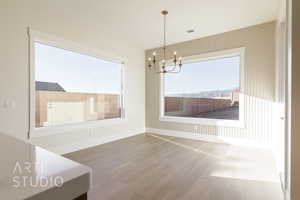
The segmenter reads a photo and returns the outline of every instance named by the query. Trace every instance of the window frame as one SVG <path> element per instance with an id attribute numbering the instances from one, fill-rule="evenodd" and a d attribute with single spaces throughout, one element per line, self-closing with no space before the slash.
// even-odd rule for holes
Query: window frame
<path id="1" fill-rule="evenodd" d="M 29 42 L 29 83 L 29 129 L 28 138 L 40 137 L 70 132 L 71 131 L 88 130 L 90 134 L 90 128 L 96 128 L 106 126 L 111 126 L 117 124 L 123 123 L 126 121 L 125 114 L 125 110 L 126 106 L 125 101 L 125 79 L 126 59 L 122 58 L 112 58 L 108 56 L 102 56 L 106 54 L 86 47 L 81 46 L 76 43 L 54 36 L 40 32 L 34 30 L 29 28 L 28 30 Z M 103 60 L 119 64 L 121 64 L 121 105 L 121 117 L 117 118 L 101 120 L 79 122 L 77 123 L 67 123 L 65 124 L 46 127 L 41 127 L 37 128 L 35 123 L 36 111 L 36 104 L 35 99 L 36 95 L 35 88 L 35 44 L 36 42 L 47 45 L 66 50 L 85 55 L 94 57 Z"/>
<path id="2" fill-rule="evenodd" d="M 165 116 L 165 111 L 164 113 L 165 108 L 164 95 L 164 74 L 162 73 L 159 80 L 160 81 L 159 86 L 160 84 L 159 93 L 160 98 L 159 109 L 159 121 L 166 122 L 184 123 L 188 124 L 201 125 L 215 126 L 220 127 L 228 127 L 245 128 L 245 122 L 244 124 L 245 116 L 245 97 L 244 93 L 245 87 L 245 74 L 244 70 L 245 66 L 245 55 L 246 47 L 241 47 L 239 48 L 229 49 L 200 54 L 199 55 L 183 57 L 182 59 L 183 65 L 185 64 L 204 61 L 215 59 L 218 59 L 235 56 L 240 56 L 240 95 L 239 99 L 240 103 L 239 108 L 239 120 L 210 119 L 206 118 L 181 117 L 171 116 Z M 167 66 L 172 66 L 172 60 L 166 60 Z"/>

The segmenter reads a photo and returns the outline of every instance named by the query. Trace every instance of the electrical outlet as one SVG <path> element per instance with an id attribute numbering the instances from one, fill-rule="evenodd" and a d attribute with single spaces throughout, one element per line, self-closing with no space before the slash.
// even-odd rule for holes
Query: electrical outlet
<path id="1" fill-rule="evenodd" d="M 9 106 L 11 109 L 15 109 L 16 105 L 15 101 L 14 100 L 10 100 Z"/>
<path id="2" fill-rule="evenodd" d="M 1 106 L 2 108 L 7 109 L 14 109 L 16 106 L 16 104 L 14 100 L 4 100 L 4 101 Z"/>
<path id="3" fill-rule="evenodd" d="M 197 133 L 198 131 L 198 126 L 196 125 L 194 125 L 194 133 Z"/>
<path id="4" fill-rule="evenodd" d="M 3 107 L 4 109 L 8 109 L 9 107 L 9 102 L 10 101 L 6 100 L 3 102 Z"/>

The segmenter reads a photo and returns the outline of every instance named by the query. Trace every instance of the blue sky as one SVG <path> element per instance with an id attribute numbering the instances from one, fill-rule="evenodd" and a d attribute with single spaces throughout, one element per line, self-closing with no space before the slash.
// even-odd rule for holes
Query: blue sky
<path id="1" fill-rule="evenodd" d="M 165 74 L 165 95 L 176 94 L 197 93 L 206 91 L 219 90 L 224 90 L 236 88 L 239 88 L 240 72 L 240 56 L 235 56 L 233 57 L 229 57 L 218 59 L 209 60 L 195 63 L 185 64 L 182 67 L 182 71 L 177 74 Z"/>
<path id="2" fill-rule="evenodd" d="M 68 92 L 99 93 L 119 94 L 121 91 L 121 65 L 78 53 L 46 45 L 39 43 L 35 43 L 36 81 L 53 82 L 58 83 Z M 225 90 L 239 87 L 240 61 L 240 57 L 237 56 L 211 60 L 194 63 L 184 64 L 180 73 L 176 74 L 165 74 L 165 95 L 181 93 L 197 93 L 205 91 L 218 90 Z"/>
<path id="3" fill-rule="evenodd" d="M 119 94 L 121 91 L 121 64 L 118 64 L 101 60 L 97 58 L 50 46 L 39 43 L 35 43 L 35 62 L 36 70 L 35 75 L 36 81 L 53 82 L 59 83 L 67 92 L 99 93 Z"/>

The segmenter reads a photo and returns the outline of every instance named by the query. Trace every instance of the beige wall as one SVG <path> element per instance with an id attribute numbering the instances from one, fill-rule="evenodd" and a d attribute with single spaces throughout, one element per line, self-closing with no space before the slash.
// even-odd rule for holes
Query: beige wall
<path id="1" fill-rule="evenodd" d="M 244 91 L 245 97 L 245 128 L 231 128 L 208 126 L 203 126 L 199 125 L 198 130 L 199 134 L 214 136 L 225 136 L 245 139 L 268 143 L 272 142 L 272 106 L 275 99 L 275 34 L 276 22 L 268 23 L 226 33 L 181 43 L 168 46 L 168 53 L 170 53 L 176 50 L 181 56 L 189 56 L 221 50 L 242 47 L 246 47 L 245 62 L 245 87 Z M 165 122 L 159 121 L 159 76 L 150 72 L 147 68 L 146 73 L 146 128 L 164 129 L 187 132 L 193 132 L 195 128 L 193 124 L 188 124 L 169 122 Z M 148 58 L 153 50 L 148 50 L 146 53 L 146 59 Z M 158 55 L 162 55 L 161 49 L 156 49 Z M 170 54 L 166 57 L 172 56 Z"/>
<path id="2" fill-rule="evenodd" d="M 293 5 L 292 28 L 293 29 L 292 34 L 292 135 L 291 142 L 292 144 L 291 149 L 292 153 L 291 158 L 291 179 L 292 187 L 291 185 L 292 200 L 300 200 L 300 122 L 300 77 L 300 56 L 299 58 L 300 52 L 300 21 L 299 23 L 300 15 L 300 4 L 299 0 L 292 0 Z"/>
<path id="3" fill-rule="evenodd" d="M 0 37 L 0 89 L 1 93 L 0 98 L 0 131 L 15 136 L 19 138 L 26 139 L 29 126 L 29 53 L 27 29 L 29 26 L 35 30 L 59 37 L 63 39 L 72 41 L 82 46 L 99 51 L 99 54 L 114 58 L 122 58 L 126 59 L 125 75 L 125 88 L 126 120 L 122 123 L 118 125 L 87 129 L 83 128 L 78 130 L 47 137 L 35 138 L 33 142 L 47 148 L 52 149 L 58 148 L 63 151 L 67 148 L 70 150 L 87 146 L 91 144 L 95 144 L 133 134 L 144 132 L 145 122 L 145 91 L 144 52 L 139 48 L 134 47 L 130 44 L 123 40 L 121 34 L 110 33 L 103 27 L 107 26 L 105 19 L 91 19 L 92 15 L 81 12 L 86 6 L 93 7 L 83 0 L 79 1 L 67 0 L 62 1 L 58 0 L 32 0 L 28 1 L 12 0 L 0 0 L 0 22 L 1 26 Z M 15 106 L 4 108 L 4 101 L 11 101 L 15 102 Z"/>

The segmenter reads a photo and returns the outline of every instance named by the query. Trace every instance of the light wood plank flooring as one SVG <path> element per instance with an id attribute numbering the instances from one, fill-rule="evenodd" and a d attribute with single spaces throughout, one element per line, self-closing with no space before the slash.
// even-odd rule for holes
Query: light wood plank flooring
<path id="1" fill-rule="evenodd" d="M 148 134 L 144 134 L 90 148 L 80 151 L 65 155 L 68 158 L 89 166 L 93 169 L 93 187 L 88 195 L 90 200 L 282 200 L 281 193 L 280 184 L 276 175 L 275 164 L 270 152 L 248 148 L 237 147 L 231 145 L 205 142 Z"/>

